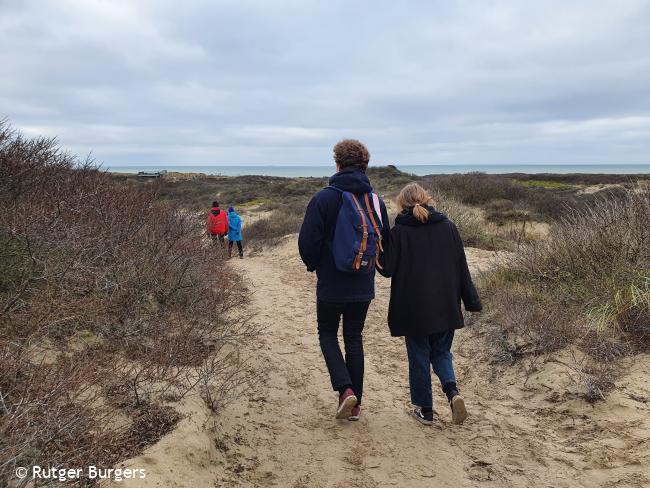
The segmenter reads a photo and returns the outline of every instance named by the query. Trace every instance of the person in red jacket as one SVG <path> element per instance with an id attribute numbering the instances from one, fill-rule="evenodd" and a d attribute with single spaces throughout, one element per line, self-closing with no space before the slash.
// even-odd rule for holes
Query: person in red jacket
<path id="1" fill-rule="evenodd" d="M 207 231 L 214 242 L 220 242 L 223 247 L 225 244 L 224 236 L 228 233 L 228 219 L 227 214 L 220 209 L 217 201 L 213 201 L 211 210 L 208 215 L 207 224 Z"/>

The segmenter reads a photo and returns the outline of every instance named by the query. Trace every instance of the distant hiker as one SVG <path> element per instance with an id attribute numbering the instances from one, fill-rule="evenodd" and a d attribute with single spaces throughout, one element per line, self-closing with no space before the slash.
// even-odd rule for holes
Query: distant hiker
<path id="1" fill-rule="evenodd" d="M 432 208 L 433 201 L 429 193 L 416 183 L 411 183 L 402 189 L 397 198 L 397 203 L 400 210 L 390 234 L 390 241 L 382 260 L 384 268 L 380 271 L 384 276 L 392 277 L 388 320 L 391 336 L 405 336 L 405 340 L 409 364 L 409 377 L 411 400 L 414 406 L 409 413 L 424 424 L 433 424 L 431 366 L 438 377 L 450 405 L 454 423 L 462 423 L 467 416 L 463 397 L 459 394 L 452 362 L 451 348 L 455 330 L 464 327 L 461 299 L 467 311 L 476 312 L 481 311 L 482 306 L 469 271 L 462 241 L 456 226 L 445 215 Z"/>
<path id="2" fill-rule="evenodd" d="M 238 249 L 239 257 L 243 259 L 242 234 L 242 219 L 236 212 L 233 207 L 228 207 L 228 257 L 231 257 L 233 245 L 236 242 Z"/>
<path id="3" fill-rule="evenodd" d="M 317 273 L 317 320 L 320 345 L 330 376 L 332 388 L 340 394 L 336 419 L 359 420 L 363 389 L 364 361 L 362 333 L 369 304 L 374 297 L 375 269 L 378 257 L 389 236 L 388 216 L 383 201 L 375 194 L 365 173 L 370 158 L 367 148 L 357 140 L 345 139 L 334 146 L 334 154 L 337 173 L 330 178 L 328 186 L 317 193 L 308 205 L 299 236 L 299 251 L 308 271 Z M 337 336 L 341 315 L 343 319 L 343 336 L 345 347 L 345 360 L 342 355 Z"/>
<path id="4" fill-rule="evenodd" d="M 215 243 L 219 242 L 223 248 L 225 241 L 224 237 L 228 232 L 228 219 L 226 213 L 221 210 L 217 201 L 213 201 L 211 210 L 208 215 L 207 224 L 207 232 Z"/>

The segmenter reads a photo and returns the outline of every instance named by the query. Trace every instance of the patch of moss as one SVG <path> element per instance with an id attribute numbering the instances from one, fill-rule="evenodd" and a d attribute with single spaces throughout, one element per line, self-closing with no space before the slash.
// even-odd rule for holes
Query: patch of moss
<path id="1" fill-rule="evenodd" d="M 547 180 L 527 180 L 513 179 L 511 183 L 515 186 L 518 186 L 530 188 L 542 188 L 552 190 L 562 190 L 575 189 L 576 185 L 569 184 L 564 182 Z"/>

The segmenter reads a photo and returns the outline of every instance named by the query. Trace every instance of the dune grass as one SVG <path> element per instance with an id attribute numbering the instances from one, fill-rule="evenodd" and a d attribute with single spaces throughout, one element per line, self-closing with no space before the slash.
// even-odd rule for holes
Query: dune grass
<path id="1" fill-rule="evenodd" d="M 506 350 L 511 360 L 528 355 L 543 356 L 567 347 L 576 347 L 586 357 L 581 367 L 586 397 L 591 400 L 603 398 L 608 388 L 612 387 L 623 357 L 650 349 L 650 188 L 638 186 L 627 191 L 622 199 L 600 198 L 591 208 L 571 211 L 552 228 L 548 239 L 527 244 L 504 266 L 491 275 L 484 285 L 496 326 L 501 358 Z"/>

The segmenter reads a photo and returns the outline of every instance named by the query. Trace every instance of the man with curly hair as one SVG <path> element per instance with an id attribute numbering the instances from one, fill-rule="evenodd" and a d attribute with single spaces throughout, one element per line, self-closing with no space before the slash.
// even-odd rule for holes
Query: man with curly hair
<path id="1" fill-rule="evenodd" d="M 363 389 L 364 359 L 362 333 L 368 308 L 374 296 L 375 271 L 359 273 L 341 271 L 336 265 L 332 248 L 338 215 L 343 203 L 343 192 L 348 192 L 361 201 L 373 191 L 365 172 L 368 166 L 370 155 L 365 145 L 355 139 L 345 139 L 334 145 L 334 157 L 337 172 L 329 179 L 329 184 L 334 190 L 326 188 L 318 192 L 309 202 L 299 236 L 299 251 L 308 271 L 317 273 L 317 321 L 320 345 L 330 376 L 333 389 L 339 393 L 339 398 L 336 419 L 359 420 Z M 368 208 L 367 218 L 375 223 L 380 222 L 382 239 L 385 243 L 389 237 L 389 225 L 387 212 L 383 201 L 373 194 L 374 205 Z M 343 335 L 345 350 L 344 359 L 337 337 L 341 316 L 343 323 Z"/>

